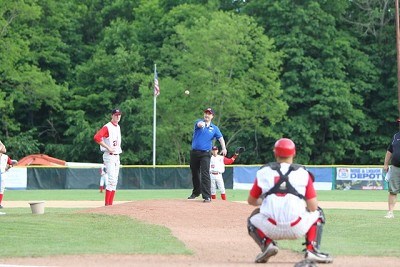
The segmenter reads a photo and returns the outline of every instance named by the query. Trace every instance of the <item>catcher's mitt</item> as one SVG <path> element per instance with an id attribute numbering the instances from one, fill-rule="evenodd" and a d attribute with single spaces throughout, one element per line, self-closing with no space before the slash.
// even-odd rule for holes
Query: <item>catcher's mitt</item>
<path id="1" fill-rule="evenodd" d="M 242 153 L 246 150 L 245 149 L 244 147 L 237 147 L 235 150 L 235 154 L 238 155 L 241 153 Z"/>

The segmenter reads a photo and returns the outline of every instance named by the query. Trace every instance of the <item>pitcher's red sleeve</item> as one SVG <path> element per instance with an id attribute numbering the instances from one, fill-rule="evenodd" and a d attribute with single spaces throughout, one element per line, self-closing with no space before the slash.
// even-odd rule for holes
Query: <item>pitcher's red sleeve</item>
<path id="1" fill-rule="evenodd" d="M 97 143 L 101 142 L 103 138 L 105 138 L 109 137 L 108 128 L 105 126 L 103 126 L 94 136 L 94 141 Z"/>

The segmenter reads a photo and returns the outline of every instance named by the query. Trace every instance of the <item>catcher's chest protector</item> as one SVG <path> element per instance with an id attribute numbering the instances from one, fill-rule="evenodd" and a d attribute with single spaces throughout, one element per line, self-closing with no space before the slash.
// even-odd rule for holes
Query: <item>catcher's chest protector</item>
<path id="1" fill-rule="evenodd" d="M 285 174 L 282 174 L 281 170 L 279 169 L 281 168 L 280 163 L 276 162 L 272 162 L 265 165 L 262 167 L 269 167 L 273 170 L 277 171 L 280 177 L 278 182 L 267 192 L 262 196 L 263 199 L 267 197 L 268 195 L 280 193 L 281 194 L 285 194 L 289 193 L 294 195 L 300 198 L 301 199 L 305 199 L 305 197 L 296 190 L 291 184 L 289 180 L 289 174 L 293 171 L 297 170 L 300 168 L 304 168 L 304 167 L 298 164 L 291 164 L 288 170 Z"/>

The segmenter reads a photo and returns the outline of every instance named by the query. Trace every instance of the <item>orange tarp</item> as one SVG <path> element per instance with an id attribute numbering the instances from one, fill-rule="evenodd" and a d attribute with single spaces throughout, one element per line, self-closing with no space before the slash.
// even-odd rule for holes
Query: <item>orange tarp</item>
<path id="1" fill-rule="evenodd" d="M 64 166 L 66 165 L 66 161 L 51 157 L 47 155 L 43 154 L 34 154 L 27 156 L 18 161 L 17 167 L 18 166 L 24 166 L 35 165 L 54 166 Z"/>

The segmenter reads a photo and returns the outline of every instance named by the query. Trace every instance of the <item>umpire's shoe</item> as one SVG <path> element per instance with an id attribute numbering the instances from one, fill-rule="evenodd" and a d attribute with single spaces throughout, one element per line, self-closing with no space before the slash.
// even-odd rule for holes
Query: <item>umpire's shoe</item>
<path id="1" fill-rule="evenodd" d="M 276 255 L 278 253 L 279 249 L 275 244 L 276 243 L 272 242 L 267 246 L 266 246 L 260 254 L 258 254 L 255 260 L 256 263 L 264 263 L 268 262 L 269 258 Z"/>
<path id="2" fill-rule="evenodd" d="M 312 250 L 307 250 L 305 254 L 305 259 L 307 259 L 313 261 L 317 263 L 329 263 L 333 262 L 333 258 L 328 254 L 320 252 L 316 250 L 310 251 Z"/>
<path id="3" fill-rule="evenodd" d="M 197 199 L 195 198 L 199 196 L 200 195 L 191 194 L 188 198 L 188 200 L 192 200 Z"/>

